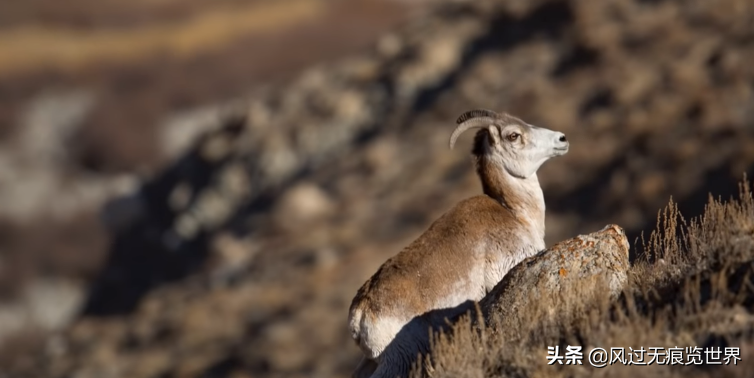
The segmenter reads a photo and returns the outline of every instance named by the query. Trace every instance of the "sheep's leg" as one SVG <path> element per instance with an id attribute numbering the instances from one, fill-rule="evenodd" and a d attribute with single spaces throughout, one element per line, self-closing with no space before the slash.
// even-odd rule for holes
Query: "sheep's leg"
<path id="1" fill-rule="evenodd" d="M 364 356 L 352 374 L 352 378 L 369 378 L 374 372 L 377 368 L 377 364 L 375 361 Z"/>

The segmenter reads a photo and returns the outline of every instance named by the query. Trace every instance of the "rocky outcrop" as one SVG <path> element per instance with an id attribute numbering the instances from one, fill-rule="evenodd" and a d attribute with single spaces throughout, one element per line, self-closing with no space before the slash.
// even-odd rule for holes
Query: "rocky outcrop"
<path id="1" fill-rule="evenodd" d="M 585 312 L 591 306 L 614 299 L 622 292 L 627 282 L 630 265 L 628 260 L 629 244 L 622 228 L 616 225 L 609 225 L 599 231 L 560 242 L 534 256 L 528 258 L 514 267 L 503 279 L 480 303 L 485 319 L 490 320 L 495 319 L 494 325 L 512 330 L 517 329 L 524 332 L 543 323 L 562 322 L 566 323 Z"/>

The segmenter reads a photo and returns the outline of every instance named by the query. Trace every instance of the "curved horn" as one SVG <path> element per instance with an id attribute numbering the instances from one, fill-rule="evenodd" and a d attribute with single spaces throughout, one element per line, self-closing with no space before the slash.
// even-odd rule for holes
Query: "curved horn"
<path id="1" fill-rule="evenodd" d="M 484 109 L 480 109 L 476 110 L 472 110 L 464 113 L 458 118 L 456 122 L 458 125 L 450 137 L 450 149 L 453 149 L 455 143 L 458 137 L 467 130 L 473 128 L 482 128 L 491 124 L 493 124 L 498 117 L 498 114 L 493 111 Z"/>

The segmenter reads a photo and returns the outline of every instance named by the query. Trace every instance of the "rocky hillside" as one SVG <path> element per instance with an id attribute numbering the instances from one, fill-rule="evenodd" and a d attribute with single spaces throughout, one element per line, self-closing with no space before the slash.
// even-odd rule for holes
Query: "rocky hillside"
<path id="1" fill-rule="evenodd" d="M 17 307 L 6 306 L 0 317 L 63 302 L 76 317 L 48 326 L 57 333 L 28 330 L 8 336 L 0 370 L 13 377 L 82 377 L 347 376 L 360 356 L 346 331 L 346 310 L 358 286 L 386 259 L 419 234 L 456 201 L 480 192 L 467 151 L 469 136 L 460 139 L 461 150 L 448 151 L 447 142 L 457 115 L 472 108 L 507 110 L 529 122 L 564 132 L 572 143 L 569 154 L 546 163 L 540 174 L 547 203 L 547 244 L 614 223 L 625 228 L 632 244 L 642 231 L 654 228 L 657 212 L 672 195 L 684 215 L 700 215 L 709 193 L 726 196 L 736 192 L 736 182 L 754 167 L 754 60 L 754 5 L 740 0 L 614 1 L 522 1 L 434 2 L 427 13 L 383 34 L 371 48 L 311 67 L 279 83 L 253 86 L 234 101 L 198 106 L 164 122 L 150 140 L 163 158 L 155 170 L 95 165 L 100 155 L 76 155 L 50 139 L 34 137 L 34 127 L 7 131 L 7 149 L 0 150 L 1 209 L 22 206 L 15 198 L 31 198 L 25 206 L 42 207 L 44 216 L 61 220 L 37 234 L 24 227 L 19 214 L 3 209 L 2 220 L 9 225 L 0 235 L 3 249 L 41 253 L 58 240 L 78 240 L 75 250 L 54 255 L 79 268 L 57 271 L 56 279 L 74 276 L 87 289 L 81 293 L 49 278 L 22 291 L 7 289 Z M 65 112 L 59 99 L 42 97 L 36 117 L 66 117 L 73 131 L 89 105 L 87 96 L 65 95 Z M 21 185 L 45 169 L 63 177 L 35 193 Z M 58 163 L 92 162 L 97 169 L 71 175 Z M 97 208 L 76 208 L 81 193 L 110 201 Z M 81 229 L 75 217 L 99 213 L 103 222 Z M 100 260 L 75 261 L 84 249 L 99 251 Z M 3 280 L 23 271 L 3 259 Z M 57 140 L 75 135 L 63 131 Z"/>

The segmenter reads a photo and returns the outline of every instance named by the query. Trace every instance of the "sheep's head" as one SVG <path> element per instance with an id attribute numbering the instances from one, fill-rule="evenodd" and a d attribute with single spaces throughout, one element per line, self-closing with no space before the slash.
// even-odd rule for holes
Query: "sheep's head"
<path id="1" fill-rule="evenodd" d="M 457 139 L 464 131 L 474 128 L 480 129 L 476 135 L 473 152 L 477 156 L 483 156 L 497 162 L 510 174 L 515 177 L 524 178 L 529 177 L 534 174 L 544 162 L 553 157 L 563 155 L 568 152 L 569 144 L 563 133 L 535 126 L 528 124 L 517 118 L 506 114 L 501 114 L 488 110 L 481 109 L 469 111 L 461 115 L 457 121 L 458 126 L 451 135 L 450 142 L 451 150 Z"/>

